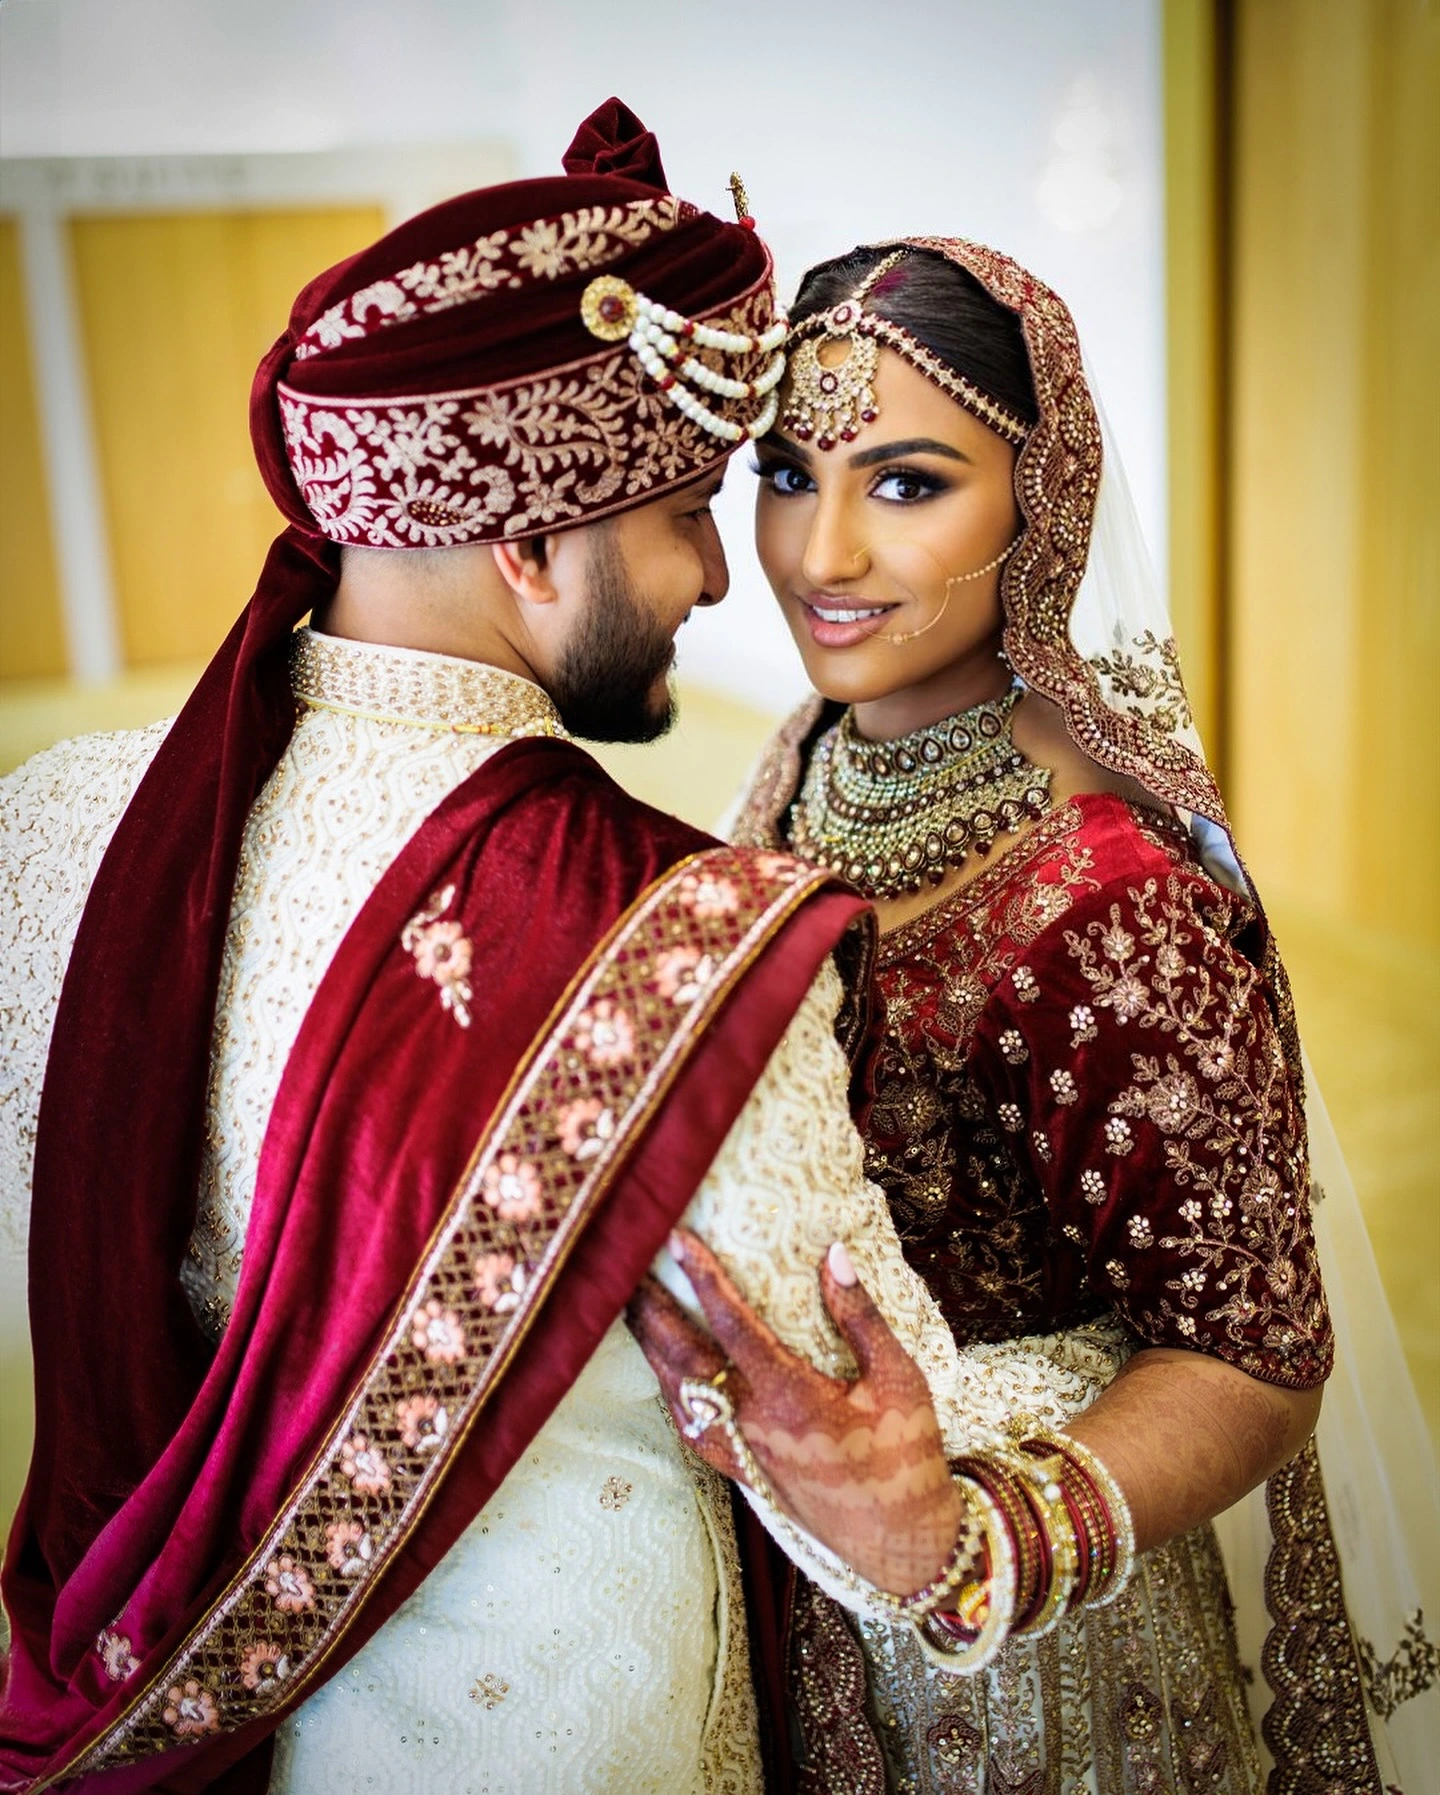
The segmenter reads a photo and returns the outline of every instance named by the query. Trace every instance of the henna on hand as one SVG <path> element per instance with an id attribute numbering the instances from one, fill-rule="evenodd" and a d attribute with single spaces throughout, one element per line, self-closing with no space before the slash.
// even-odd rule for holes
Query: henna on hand
<path id="1" fill-rule="evenodd" d="M 647 1280 L 631 1305 L 630 1322 L 678 1420 L 685 1421 L 678 1388 L 684 1378 L 710 1379 L 724 1364 L 717 1340 L 731 1362 L 724 1387 L 737 1421 L 777 1500 L 790 1516 L 869 1581 L 897 1595 L 909 1594 L 934 1579 L 951 1553 L 962 1521 L 963 1502 L 950 1476 L 927 1385 L 860 1283 L 843 1246 L 833 1246 L 820 1270 L 822 1296 L 834 1323 L 851 1348 L 860 1372 L 854 1381 L 829 1378 L 785 1347 L 745 1300 L 699 1237 L 681 1232 L 671 1242 L 716 1338 L 705 1336 L 660 1286 Z M 706 1461 L 735 1476 L 722 1429 L 710 1428 L 695 1443 Z"/>
<path id="2" fill-rule="evenodd" d="M 669 1291 L 648 1272 L 627 1305 L 626 1320 L 659 1382 L 669 1411 L 693 1450 L 711 1466 L 736 1482 L 745 1481 L 723 1428 L 712 1427 L 693 1437 L 688 1433 L 689 1419 L 680 1396 L 681 1383 L 690 1379 L 707 1383 L 725 1370 L 725 1390 L 737 1404 L 744 1388 L 743 1379 L 727 1362 L 712 1338 L 689 1317 Z"/>

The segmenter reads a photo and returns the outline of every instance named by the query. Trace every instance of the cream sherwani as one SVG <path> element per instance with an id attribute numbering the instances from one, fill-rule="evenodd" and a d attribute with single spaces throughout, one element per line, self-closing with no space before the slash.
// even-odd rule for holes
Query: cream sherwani
<path id="1" fill-rule="evenodd" d="M 280 1731 L 271 1789 L 293 1795 L 373 1789 L 471 1795 L 759 1792 L 761 1779 L 735 1549 L 725 1488 L 680 1444 L 638 1347 L 618 1323 L 495 1496 L 415 1595 Z M 525 681 L 465 661 L 300 634 L 294 661 L 299 718 L 292 740 L 249 815 L 226 944 L 213 1042 L 202 1191 L 185 1284 L 202 1322 L 218 1338 L 236 1291 L 261 1144 L 284 1065 L 307 1007 L 344 933 L 394 857 L 432 809 L 507 739 L 559 731 L 546 695 Z M 815 1267 L 832 1239 L 848 1240 L 862 1276 L 930 1379 L 947 1435 L 968 1403 L 953 1343 L 924 1288 L 905 1266 L 883 1199 L 863 1178 L 861 1144 L 847 1113 L 848 1067 L 833 1034 L 841 981 L 827 963 L 791 1024 L 687 1212 L 782 1338 L 829 1371 L 848 1369 L 848 1358 L 821 1306 Z M 5 901 L 0 996 L 8 1046 L 0 1098 L 3 1243 L 17 1287 L 41 1078 L 59 990 L 87 889 L 111 832 L 165 730 L 158 727 L 61 744 L 1 783 Z"/>

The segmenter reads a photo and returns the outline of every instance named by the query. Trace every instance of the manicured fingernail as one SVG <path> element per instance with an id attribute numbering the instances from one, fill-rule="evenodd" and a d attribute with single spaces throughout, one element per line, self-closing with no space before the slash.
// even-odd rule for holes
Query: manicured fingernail
<path id="1" fill-rule="evenodd" d="M 683 1262 L 685 1255 L 685 1245 L 678 1232 L 671 1232 L 668 1241 L 668 1248 L 671 1255 L 677 1262 Z"/>
<path id="2" fill-rule="evenodd" d="M 828 1253 L 828 1263 L 830 1272 L 836 1283 L 845 1288 L 853 1287 L 857 1282 L 857 1274 L 847 1249 L 842 1242 L 833 1242 Z"/>

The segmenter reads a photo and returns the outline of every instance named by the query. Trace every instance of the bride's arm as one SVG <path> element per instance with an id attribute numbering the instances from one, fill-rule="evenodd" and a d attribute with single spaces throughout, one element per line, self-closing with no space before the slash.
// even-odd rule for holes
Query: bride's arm
<path id="1" fill-rule="evenodd" d="M 1321 1404 L 1322 1389 L 1290 1390 L 1266 1383 L 1198 1351 L 1150 1347 L 1135 1354 L 1094 1404 L 1068 1422 L 1065 1430 L 1097 1454 L 1125 1493 L 1133 1516 L 1137 1550 L 1146 1551 L 1221 1513 L 1297 1454 L 1313 1432 Z"/>

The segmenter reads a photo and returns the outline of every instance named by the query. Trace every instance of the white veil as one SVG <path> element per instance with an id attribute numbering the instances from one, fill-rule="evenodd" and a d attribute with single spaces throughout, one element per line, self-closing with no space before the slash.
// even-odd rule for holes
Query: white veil
<path id="1" fill-rule="evenodd" d="M 1435 1455 L 1380 1279 L 1353 1183 L 1308 1059 L 1304 1062 L 1315 1237 L 1335 1335 L 1335 1367 L 1325 1391 L 1316 1439 L 1347 1609 L 1358 1649 L 1379 1769 L 1388 1784 L 1415 1795 L 1440 1787 L 1440 1655 L 1423 1630 L 1440 1610 L 1440 1488 Z M 1097 672 L 1110 708 L 1151 718 L 1162 730 L 1204 754 L 1185 695 L 1163 591 L 1153 570 L 1113 437 L 1097 402 L 1103 441 L 1103 466 L 1088 560 L 1070 620 L 1071 640 Z M 1260 1671 L 1270 1619 L 1266 1599 L 1273 1531 L 1263 1486 L 1215 1522 L 1234 1596 L 1242 1657 L 1255 1673 L 1248 1690 L 1258 1731 L 1271 1694 Z M 1187 819 L 1210 876 L 1248 897 L 1254 897 L 1228 831 L 1192 812 Z"/>

